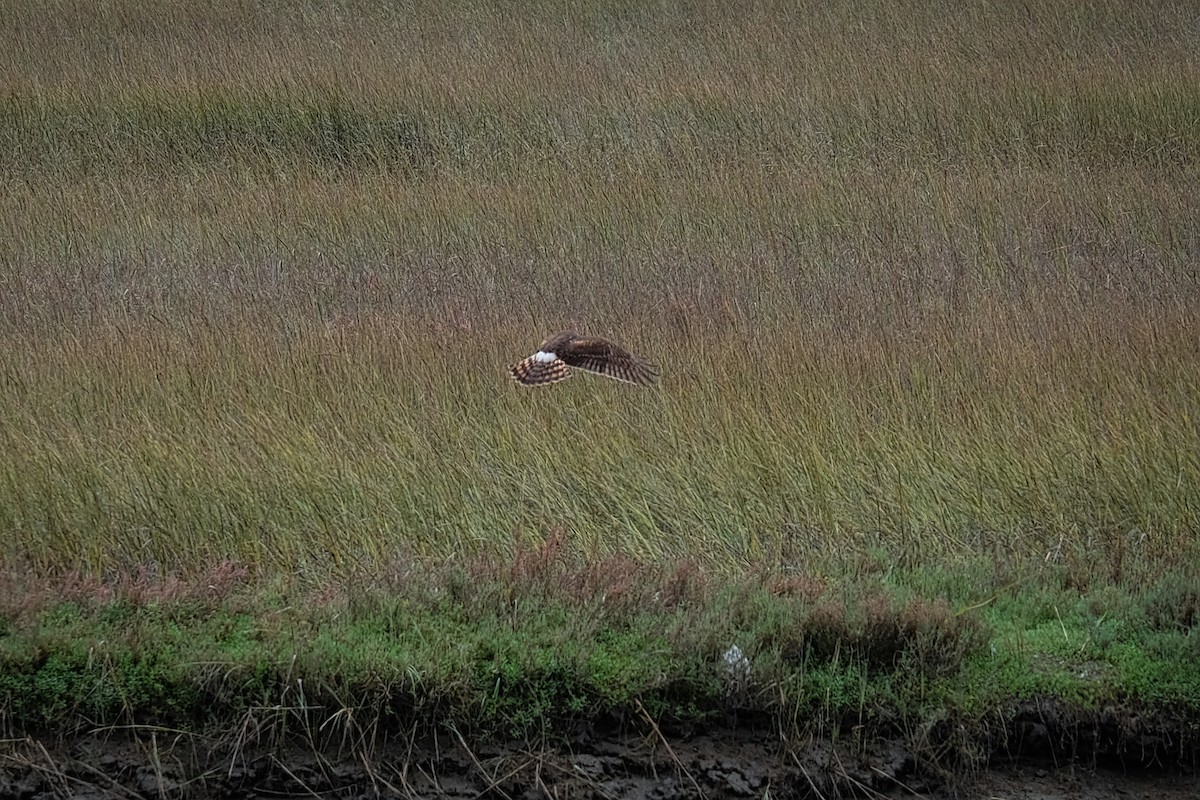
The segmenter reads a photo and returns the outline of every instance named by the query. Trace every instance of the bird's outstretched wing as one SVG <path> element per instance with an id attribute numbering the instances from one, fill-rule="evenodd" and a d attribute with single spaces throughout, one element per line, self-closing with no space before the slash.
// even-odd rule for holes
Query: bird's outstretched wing
<path id="1" fill-rule="evenodd" d="M 651 384 L 658 373 L 657 366 L 633 354 L 612 342 L 600 337 L 575 337 L 563 346 L 557 354 L 558 358 L 570 366 L 633 384 L 646 385 Z"/>

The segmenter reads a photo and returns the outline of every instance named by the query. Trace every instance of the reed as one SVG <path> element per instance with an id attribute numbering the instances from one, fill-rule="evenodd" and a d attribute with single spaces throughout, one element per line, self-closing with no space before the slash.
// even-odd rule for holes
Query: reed
<path id="1" fill-rule="evenodd" d="M 0 13 L 0 369 L 0 525 L 5 559 L 99 572 L 149 562 L 168 568 L 234 559 L 266 572 L 381 569 L 402 553 L 505 552 L 563 529 L 585 554 L 700 559 L 727 569 L 815 563 L 836 574 L 875 552 L 912 564 L 990 556 L 1057 561 L 1107 576 L 1192 558 L 1200 504 L 1198 225 L 1200 58 L 1178 32 L 1191 23 L 1189 4 L 956 3 L 828 5 L 699 2 L 646 8 L 619 3 L 422 4 L 327 2 L 298 13 L 237 3 L 125 3 L 9 3 Z M 570 325 L 614 336 L 665 365 L 662 386 L 642 392 L 581 378 L 547 392 L 521 392 L 502 371 L 550 331 Z"/>

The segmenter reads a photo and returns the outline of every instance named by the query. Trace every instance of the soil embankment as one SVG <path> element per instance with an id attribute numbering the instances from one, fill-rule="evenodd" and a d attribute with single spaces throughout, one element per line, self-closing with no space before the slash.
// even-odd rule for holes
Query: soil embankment
<path id="1" fill-rule="evenodd" d="M 347 740 L 342 748 L 317 750 L 298 741 L 247 744 L 249 730 L 220 743 L 165 730 L 107 731 L 53 745 L 31 738 L 7 742 L 0 771 L 0 798 L 214 797 L 247 798 L 289 796 L 455 798 L 554 798 L 799 797 L 996 797 L 1032 800 L 1127 800 L 1140 797 L 1178 800 L 1200 796 L 1200 781 L 1194 767 L 1143 763 L 1094 752 L 1084 759 L 1069 759 L 1050 745 L 1050 738 L 1031 739 L 1019 758 L 996 752 L 985 767 L 951 774 L 928 765 L 898 740 L 877 740 L 865 745 L 819 741 L 790 747 L 771 731 L 728 728 L 684 736 L 665 734 L 655 728 L 644 732 L 579 735 L 551 750 L 518 742 L 471 744 L 451 730 L 416 742 L 395 738 L 371 745 Z M 1068 742 L 1055 730 L 1057 744 Z"/>

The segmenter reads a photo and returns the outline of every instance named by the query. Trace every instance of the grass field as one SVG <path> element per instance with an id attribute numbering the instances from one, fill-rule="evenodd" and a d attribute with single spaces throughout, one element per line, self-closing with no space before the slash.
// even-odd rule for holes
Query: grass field
<path id="1" fill-rule="evenodd" d="M 3 628 L 12 675 L 32 675 L 57 646 L 76 670 L 94 661 L 76 635 L 108 614 L 136 654 L 168 624 L 152 608 L 200 602 L 198 616 L 265 619 L 296 598 L 335 597 L 309 621 L 354 638 L 332 620 L 386 618 L 397 593 L 422 610 L 443 607 L 395 583 L 454 587 L 464 573 L 488 586 L 453 623 L 490 642 L 489 591 L 539 594 L 510 572 L 539 553 L 572 575 L 546 613 L 587 620 L 595 607 L 579 577 L 622 563 L 648 587 L 694 568 L 713 612 L 666 626 L 682 674 L 716 655 L 731 617 L 767 657 L 763 687 L 785 687 L 804 630 L 858 644 L 869 670 L 903 662 L 872 655 L 872 619 L 889 619 L 892 653 L 908 652 L 896 630 L 938 630 L 921 698 L 982 711 L 985 680 L 945 683 L 946 658 L 986 676 L 988 642 L 1020 642 L 1001 688 L 1017 695 L 1091 692 L 1022 683 L 1048 651 L 1055 670 L 1108 659 L 1105 688 L 1090 700 L 1153 696 L 1165 706 L 1200 708 L 1200 690 L 1178 674 L 1195 655 L 1193 576 L 1200 562 L 1200 64 L 1192 3 L 729 2 L 444 3 L 322 0 L 298 5 L 115 1 L 5 4 L 0 13 L 0 547 L 11 594 Z M 516 388 L 503 369 L 564 326 L 610 336 L 663 365 L 661 384 L 645 391 L 583 376 L 540 392 Z M 371 686 L 375 669 L 438 663 L 440 686 L 475 687 L 443 653 L 364 649 L 359 667 L 339 671 L 315 654 L 308 663 L 341 691 Z M 617 616 L 621 630 L 651 630 L 676 611 L 639 594 Z M 603 614 L 560 635 L 590 643 L 612 620 Z M 247 588 L 203 595 L 214 571 L 231 570 Z M 772 709 L 815 702 L 809 688 L 773 695 Z M 554 650 L 558 628 L 540 616 L 528 635 Z M 635 674 L 612 705 L 658 691 Z M 263 654 L 238 647 L 224 656 L 252 670 Z M 570 674 L 607 674 L 581 654 Z M 8 700 L 9 725 L 37 716 Z M 874 700 L 910 697 L 887 683 Z M 829 709 L 867 704 L 852 691 Z"/>

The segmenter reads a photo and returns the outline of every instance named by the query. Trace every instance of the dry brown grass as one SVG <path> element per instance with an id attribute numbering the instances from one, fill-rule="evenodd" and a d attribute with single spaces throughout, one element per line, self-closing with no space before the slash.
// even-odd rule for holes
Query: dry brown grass
<path id="1" fill-rule="evenodd" d="M 0 517 L 6 555 L 97 570 L 149 561 L 169 565 L 236 559 L 268 568 L 350 571 L 387 562 L 399 548 L 435 555 L 503 549 L 563 527 L 585 553 L 674 558 L 690 554 L 719 565 L 852 560 L 878 548 L 903 561 L 992 553 L 1014 558 L 1138 563 L 1177 559 L 1197 531 L 1200 436 L 1197 432 L 1200 79 L 1189 4 L 949 3 L 840 5 L 751 3 L 458 5 L 324 2 L 293 11 L 233 3 L 9 3 L 0 14 L 0 343 L 2 347 Z M 578 380 L 550 394 L 519 394 L 501 370 L 552 329 L 570 324 L 614 335 L 668 365 L 661 390 L 635 394 Z"/>

